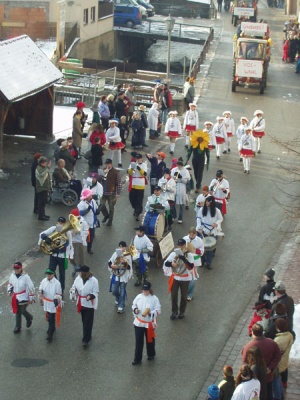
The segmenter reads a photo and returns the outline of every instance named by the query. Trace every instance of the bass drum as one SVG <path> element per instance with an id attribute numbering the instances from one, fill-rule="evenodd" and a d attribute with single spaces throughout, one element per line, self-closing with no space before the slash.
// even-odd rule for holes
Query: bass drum
<path id="1" fill-rule="evenodd" d="M 147 236 L 151 239 L 151 238 L 155 238 L 156 240 L 160 240 L 162 239 L 165 227 L 165 214 L 163 213 L 159 213 L 150 211 L 145 213 L 142 219 L 142 225 L 146 228 L 145 232 Z"/>

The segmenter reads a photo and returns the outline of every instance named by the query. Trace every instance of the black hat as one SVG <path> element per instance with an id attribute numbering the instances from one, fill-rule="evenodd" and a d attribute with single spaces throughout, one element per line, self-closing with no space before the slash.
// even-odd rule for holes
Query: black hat
<path id="1" fill-rule="evenodd" d="M 184 162 L 183 164 L 183 160 L 182 157 L 179 157 L 177 161 L 177 165 L 182 165 L 183 167 Z"/>
<path id="2" fill-rule="evenodd" d="M 79 270 L 79 272 L 84 272 L 85 273 L 90 271 L 88 270 L 90 270 L 88 266 L 84 265 L 82 265 Z"/>
<path id="3" fill-rule="evenodd" d="M 142 290 L 150 290 L 151 288 L 151 283 L 147 281 L 144 281 L 142 288 Z"/>
<path id="4" fill-rule="evenodd" d="M 125 241 L 120 241 L 119 244 L 119 246 L 126 247 L 127 247 L 127 245 Z"/>
<path id="5" fill-rule="evenodd" d="M 165 168 L 164 170 L 164 174 L 170 174 L 170 169 L 169 168 Z"/>
<path id="6" fill-rule="evenodd" d="M 138 158 L 142 158 L 144 156 L 142 154 L 135 151 L 133 151 L 130 153 L 132 157 L 138 159 Z"/>
<path id="7" fill-rule="evenodd" d="M 133 229 L 136 230 L 140 231 L 145 232 L 146 230 L 145 226 L 140 226 Z"/>
<path id="8" fill-rule="evenodd" d="M 124 90 L 120 90 L 117 95 L 118 96 L 122 95 L 126 92 Z"/>
<path id="9" fill-rule="evenodd" d="M 180 245 L 185 245 L 186 244 L 186 240 L 184 239 L 178 239 L 178 240 L 177 244 Z"/>
<path id="10" fill-rule="evenodd" d="M 66 218 L 61 216 L 60 216 L 57 221 L 61 223 L 66 223 Z"/>
<path id="11" fill-rule="evenodd" d="M 270 279 L 273 279 L 275 274 L 275 270 L 271 268 L 269 269 L 267 269 L 264 274 L 266 276 Z"/>
<path id="12" fill-rule="evenodd" d="M 157 185 L 157 186 L 154 187 L 154 191 L 158 190 L 162 190 L 162 188 L 161 187 Z"/>
<path id="13" fill-rule="evenodd" d="M 223 174 L 223 170 L 217 170 L 216 175 L 218 177 L 222 176 Z"/>
<path id="14" fill-rule="evenodd" d="M 108 158 L 107 158 L 105 162 L 105 164 L 112 164 L 112 159 Z"/>
<path id="15" fill-rule="evenodd" d="M 254 307 L 252 307 L 252 309 L 257 310 L 264 308 L 267 308 L 267 303 L 261 302 L 263 301 L 259 301 L 257 302 L 256 302 Z"/>

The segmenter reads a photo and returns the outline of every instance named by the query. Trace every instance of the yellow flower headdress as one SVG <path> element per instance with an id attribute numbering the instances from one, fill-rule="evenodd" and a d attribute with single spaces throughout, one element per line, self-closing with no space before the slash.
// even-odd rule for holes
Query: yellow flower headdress
<path id="1" fill-rule="evenodd" d="M 204 151 L 204 149 L 208 148 L 209 141 L 210 139 L 209 135 L 206 131 L 200 130 L 195 130 L 197 131 L 193 131 L 190 137 L 190 141 L 191 145 L 194 149 L 198 148 L 202 151 Z"/>

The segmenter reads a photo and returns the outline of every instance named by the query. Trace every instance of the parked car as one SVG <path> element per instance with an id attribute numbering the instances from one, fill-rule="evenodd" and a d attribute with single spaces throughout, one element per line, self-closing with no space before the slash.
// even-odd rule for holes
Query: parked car
<path id="1" fill-rule="evenodd" d="M 129 28 L 133 28 L 137 25 L 141 25 L 142 21 L 141 20 L 141 16 L 139 8 L 134 6 L 128 5 L 116 5 L 115 3 L 114 10 L 114 25 L 117 26 L 125 26 Z"/>
<path id="2" fill-rule="evenodd" d="M 146 18 L 147 16 L 147 12 L 146 8 L 141 5 L 138 4 L 136 0 L 114 0 L 114 3 L 117 5 L 129 5 L 133 6 L 138 7 L 142 18 Z"/>
<path id="3" fill-rule="evenodd" d="M 155 15 L 155 10 L 154 6 L 153 6 L 148 2 L 147 2 L 144 0 L 136 0 L 138 4 L 144 7 L 145 8 L 146 8 L 147 14 L 150 18 L 151 17 Z"/>

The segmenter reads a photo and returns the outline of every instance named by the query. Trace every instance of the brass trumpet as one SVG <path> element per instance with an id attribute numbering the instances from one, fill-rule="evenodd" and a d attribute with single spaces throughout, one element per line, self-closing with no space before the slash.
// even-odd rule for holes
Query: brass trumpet
<path id="1" fill-rule="evenodd" d="M 173 260 L 176 264 L 175 268 L 172 264 L 172 269 L 174 274 L 177 275 L 183 275 L 183 274 L 186 270 L 186 266 L 184 262 L 184 261 L 181 260 L 177 254 Z M 183 252 L 184 257 L 187 257 L 188 252 L 192 253 L 196 253 L 196 250 L 192 243 L 189 242 Z"/>
<path id="2" fill-rule="evenodd" d="M 129 256 L 134 257 L 136 257 L 135 258 L 139 256 L 139 254 L 137 250 L 133 244 L 131 244 L 128 251 L 124 252 L 122 256 L 116 258 L 114 264 L 118 266 L 118 269 L 114 269 L 112 270 L 113 274 L 119 277 L 123 276 L 125 273 L 129 268 L 128 262 L 126 261 L 125 256 L 131 255 Z"/>

